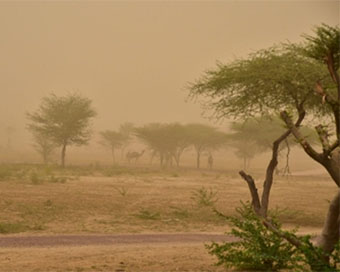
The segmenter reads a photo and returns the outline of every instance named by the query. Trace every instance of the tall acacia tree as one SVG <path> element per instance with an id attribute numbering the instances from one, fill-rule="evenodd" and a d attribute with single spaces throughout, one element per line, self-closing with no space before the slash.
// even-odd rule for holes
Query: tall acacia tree
<path id="1" fill-rule="evenodd" d="M 126 140 L 126 136 L 119 132 L 118 132 L 111 130 L 101 131 L 100 135 L 102 139 L 100 143 L 104 146 L 106 146 L 110 148 L 112 157 L 112 161 L 113 165 L 116 163 L 115 156 L 115 150 L 118 148 L 122 147 Z"/>
<path id="2" fill-rule="evenodd" d="M 160 165 L 163 167 L 170 163 L 173 158 L 179 168 L 180 162 L 180 158 L 186 148 L 188 148 L 191 143 L 189 139 L 190 136 L 187 129 L 187 126 L 176 123 L 167 124 L 153 123 L 135 129 L 136 136 L 144 142 L 154 153 L 159 155 L 160 161 Z"/>
<path id="3" fill-rule="evenodd" d="M 257 52 L 244 60 L 238 60 L 227 65 L 219 64 L 216 70 L 209 71 L 200 79 L 190 87 L 190 96 L 195 97 L 204 97 L 209 99 L 203 101 L 207 107 L 211 108 L 217 118 L 232 117 L 244 119 L 250 116 L 258 116 L 264 114 L 280 113 L 289 128 L 272 143 L 272 157 L 268 165 L 261 199 L 258 193 L 253 178 L 240 170 L 241 176 L 247 181 L 251 194 L 255 212 L 266 220 L 270 193 L 273 181 L 273 172 L 278 162 L 278 151 L 280 145 L 292 132 L 308 155 L 325 167 L 335 183 L 339 188 L 340 163 L 334 154 L 339 148 L 339 99 L 340 95 L 338 70 L 339 66 L 339 28 L 324 25 L 316 29 L 316 37 L 308 37 L 309 43 L 301 47 L 292 45 L 275 47 Z M 314 118 L 319 117 L 320 122 L 331 119 L 336 131 L 336 138 L 331 140 L 329 136 L 330 132 L 324 125 L 318 125 L 316 129 L 323 147 L 323 152 L 318 154 L 307 141 L 298 131 L 307 113 Z M 333 251 L 335 242 L 339 240 L 339 193 L 331 203 L 328 216 L 318 245 L 327 252 Z M 301 247 L 301 241 L 287 237 L 287 239 L 297 247 Z M 275 232 L 275 229 L 267 220 L 267 226 L 271 226 Z"/>
<path id="4" fill-rule="evenodd" d="M 57 145 L 61 147 L 61 163 L 62 167 L 65 167 L 66 148 L 71 145 L 75 145 L 78 146 L 87 144 L 90 139 L 91 133 L 90 125 L 92 119 L 96 116 L 96 112 L 92 107 L 92 101 L 89 99 L 78 94 L 69 94 L 65 96 L 57 96 L 54 94 L 43 98 L 38 110 L 32 113 L 28 113 L 27 116 L 30 122 L 28 125 L 29 130 L 46 136 Z"/>
<path id="5" fill-rule="evenodd" d="M 44 164 L 48 164 L 50 160 L 51 156 L 54 152 L 56 148 L 56 144 L 50 139 L 45 135 L 37 131 L 32 130 L 34 131 L 32 131 L 34 143 L 33 144 L 34 149 L 41 155 L 43 160 Z"/>
<path id="6" fill-rule="evenodd" d="M 186 128 L 188 132 L 189 136 L 189 141 L 193 146 L 196 152 L 196 166 L 199 170 L 200 166 L 200 162 L 201 156 L 203 152 L 210 151 L 217 149 L 227 142 L 227 135 L 224 133 L 217 130 L 217 128 L 208 125 L 200 124 L 188 124 Z"/>
<path id="7" fill-rule="evenodd" d="M 244 170 L 247 170 L 251 159 L 260 153 L 271 150 L 273 141 L 279 137 L 286 130 L 284 122 L 277 116 L 261 116 L 257 118 L 250 118 L 244 121 L 231 123 L 230 128 L 231 132 L 229 135 L 231 146 L 236 149 L 235 155 L 243 159 L 243 166 Z M 279 153 L 282 154 L 283 150 L 287 149 L 285 171 L 289 171 L 289 165 L 288 163 L 289 159 L 290 147 L 296 145 L 297 143 L 293 136 L 291 135 L 285 139 L 285 143 L 280 145 Z M 317 136 L 314 130 L 308 127 L 303 127 L 302 132 L 303 136 L 308 139 L 312 144 L 316 143 Z"/>

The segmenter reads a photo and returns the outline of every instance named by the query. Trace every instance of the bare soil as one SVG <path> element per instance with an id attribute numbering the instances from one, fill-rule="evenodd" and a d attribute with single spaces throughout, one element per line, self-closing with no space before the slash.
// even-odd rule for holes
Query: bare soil
<path id="1" fill-rule="evenodd" d="M 102 235 L 101 234 L 95 235 L 55 235 L 33 236 L 12 236 L 0 237 L 0 248 L 17 247 L 45 247 L 68 246 L 79 246 L 102 245 L 150 244 L 167 243 L 201 243 L 213 241 L 219 242 L 228 241 L 233 241 L 236 239 L 230 236 L 217 234 L 187 233 L 166 234 L 162 233 L 160 234 L 124 234 Z"/>
<path id="2" fill-rule="evenodd" d="M 111 271 L 118 272 L 141 271 L 226 271 L 222 268 L 214 265 L 216 261 L 213 257 L 209 255 L 204 247 L 204 243 L 212 241 L 233 241 L 235 238 L 216 234 L 189 233 L 163 234 L 126 234 L 104 235 L 55 235 L 33 236 L 12 236 L 0 237 L 0 271 L 16 271 L 20 272 L 31 271 Z"/>

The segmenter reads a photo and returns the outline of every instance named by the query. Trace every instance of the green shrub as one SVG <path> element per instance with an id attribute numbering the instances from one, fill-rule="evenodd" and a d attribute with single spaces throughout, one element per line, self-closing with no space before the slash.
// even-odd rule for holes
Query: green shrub
<path id="1" fill-rule="evenodd" d="M 44 183 L 43 182 L 43 180 L 41 176 L 40 175 L 39 176 L 37 172 L 33 171 L 34 172 L 31 172 L 30 176 L 30 180 L 32 183 L 32 184 L 36 185 Z"/>
<path id="2" fill-rule="evenodd" d="M 199 206 L 213 206 L 217 201 L 218 200 L 216 196 L 217 194 L 218 193 L 211 188 L 209 189 L 204 188 L 206 187 L 202 187 L 199 189 L 195 190 L 192 194 L 192 195 L 191 199 L 195 201 Z"/>
<path id="3" fill-rule="evenodd" d="M 236 209 L 238 216 L 225 216 L 232 226 L 232 230 L 229 234 L 239 239 L 238 241 L 219 244 L 214 242 L 206 247 L 211 255 L 215 255 L 218 259 L 217 265 L 222 265 L 228 268 L 232 268 L 263 271 L 276 271 L 284 268 L 289 269 L 293 267 L 299 267 L 298 262 L 302 259 L 297 253 L 296 249 L 282 238 L 273 233 L 267 229 L 259 218 L 254 212 L 250 204 L 245 204 L 243 202 L 241 207 Z M 273 223 L 277 228 L 281 228 L 281 225 L 273 217 Z"/>
<path id="4" fill-rule="evenodd" d="M 12 176 L 12 172 L 10 168 L 3 165 L 1 165 L 0 170 L 0 180 L 5 180 L 11 177 Z"/>
<path id="5" fill-rule="evenodd" d="M 17 233 L 21 232 L 26 231 L 30 228 L 29 227 L 20 222 L 14 223 L 4 222 L 0 222 L 0 233 L 5 234 L 13 233 Z"/>
<path id="6" fill-rule="evenodd" d="M 302 246 L 298 250 L 302 257 L 302 261 L 306 266 L 308 265 L 312 271 L 335 272 L 340 272 L 340 242 L 337 243 L 333 252 L 330 254 L 325 253 L 321 248 L 314 246 L 310 239 L 312 238 L 308 235 L 299 238 L 302 243 Z M 304 269 L 300 270 L 296 269 L 296 271 L 307 271 Z"/>

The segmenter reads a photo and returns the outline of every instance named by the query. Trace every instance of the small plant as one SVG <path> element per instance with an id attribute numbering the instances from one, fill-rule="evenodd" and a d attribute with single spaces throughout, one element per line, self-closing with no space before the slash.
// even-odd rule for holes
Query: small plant
<path id="1" fill-rule="evenodd" d="M 114 188 L 121 196 L 125 197 L 128 193 L 129 192 L 128 188 L 127 188 L 123 186 L 120 187 L 114 186 Z"/>
<path id="2" fill-rule="evenodd" d="M 66 183 L 66 182 L 68 178 L 63 176 L 57 177 L 53 175 L 51 175 L 48 180 L 49 182 L 54 183 Z"/>
<path id="3" fill-rule="evenodd" d="M 202 188 L 195 190 L 192 194 L 192 195 L 191 199 L 195 201 L 199 206 L 213 206 L 218 200 L 217 196 L 216 198 L 217 192 L 215 191 L 212 190 L 214 189 L 210 188 L 208 189 L 204 187 L 200 187 Z"/>
<path id="4" fill-rule="evenodd" d="M 33 171 L 34 172 L 31 172 L 30 176 L 30 180 L 32 183 L 32 184 L 36 185 L 44 183 L 43 182 L 43 178 L 42 180 L 41 176 L 39 176 L 37 172 Z"/>
<path id="5" fill-rule="evenodd" d="M 188 210 L 187 210 L 183 208 L 172 206 L 169 208 L 173 209 L 172 213 L 176 218 L 183 219 L 188 218 L 190 214 L 189 214 Z"/>
<path id="6" fill-rule="evenodd" d="M 222 265 L 228 268 L 232 268 L 261 271 L 276 271 L 284 268 L 288 269 L 293 268 L 299 268 L 298 262 L 302 260 L 293 246 L 280 237 L 270 231 L 265 227 L 260 219 L 254 212 L 250 203 L 246 204 L 242 203 L 242 207 L 235 209 L 239 216 L 223 216 L 230 222 L 232 229 L 229 234 L 240 239 L 235 242 L 218 244 L 214 242 L 206 247 L 211 255 L 215 255 L 218 259 L 217 265 Z M 277 228 L 281 229 L 281 226 L 274 217 L 273 222 Z"/>
<path id="7" fill-rule="evenodd" d="M 177 173 L 173 173 L 172 172 L 171 177 L 179 177 L 179 174 Z"/>
<path id="8" fill-rule="evenodd" d="M 0 180 L 5 180 L 11 177 L 12 174 L 11 169 L 8 168 L 8 167 L 1 165 L 0 170 Z"/>
<path id="9" fill-rule="evenodd" d="M 148 220 L 159 220 L 161 217 L 159 212 L 151 212 L 147 210 L 141 209 L 138 214 L 135 214 L 135 216 L 141 219 Z"/>
<path id="10" fill-rule="evenodd" d="M 4 222 L 0 222 L 0 233 L 5 234 L 13 233 L 17 233 L 21 232 L 26 231 L 30 228 L 29 227 L 25 225 L 21 222 L 14 223 Z"/>

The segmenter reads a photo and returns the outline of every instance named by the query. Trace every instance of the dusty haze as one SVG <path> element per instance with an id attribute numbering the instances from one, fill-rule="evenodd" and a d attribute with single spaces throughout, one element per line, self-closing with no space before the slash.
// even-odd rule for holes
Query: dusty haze
<path id="1" fill-rule="evenodd" d="M 203 71 L 214 66 L 217 60 L 226 62 L 236 57 L 242 57 L 253 51 L 284 41 L 299 42 L 301 33 L 311 33 L 312 27 L 323 22 L 332 25 L 339 24 L 339 1 L 240 1 L 206 2 L 183 1 L 169 2 L 154 1 L 100 2 L 27 2 L 0 2 L 0 72 L 1 76 L 0 85 L 1 94 L 0 107 L 0 146 L 7 146 L 10 133 L 11 145 L 21 150 L 31 150 L 29 133 L 25 130 L 26 120 L 25 113 L 36 109 L 42 97 L 52 92 L 58 95 L 76 91 L 92 99 L 98 115 L 94 123 L 95 131 L 117 128 L 121 123 L 128 121 L 138 125 L 150 122 L 210 122 L 201 116 L 202 109 L 192 102 L 185 102 L 187 95 L 186 84 L 198 78 Z"/>

